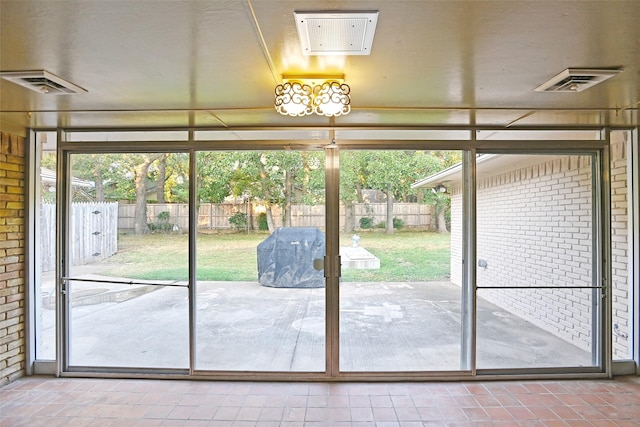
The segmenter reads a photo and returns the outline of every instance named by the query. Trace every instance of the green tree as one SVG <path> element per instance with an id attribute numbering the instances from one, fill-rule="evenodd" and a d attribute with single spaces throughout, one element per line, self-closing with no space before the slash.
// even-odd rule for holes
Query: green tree
<path id="1" fill-rule="evenodd" d="M 94 200 L 98 202 L 104 202 L 111 199 L 106 182 L 113 181 L 117 174 L 115 176 L 111 167 L 112 163 L 117 161 L 121 155 L 115 154 L 109 154 L 96 153 L 92 154 L 76 154 L 71 156 L 71 174 L 73 177 L 92 182 L 94 183 L 92 194 Z"/>
<path id="2" fill-rule="evenodd" d="M 224 199 L 232 194 L 231 183 L 231 178 L 235 170 L 239 167 L 241 158 L 240 153 L 234 153 L 214 151 L 208 151 L 204 152 L 198 152 L 196 158 L 198 187 L 197 194 L 199 202 L 217 203 L 221 203 Z"/>
<path id="3" fill-rule="evenodd" d="M 324 157 L 322 152 L 300 151 L 241 151 L 237 152 L 204 152 L 198 153 L 197 163 L 198 167 L 198 197 L 200 201 L 219 203 L 229 196 L 248 198 L 265 205 L 268 228 L 271 232 L 275 230 L 272 206 L 282 207 L 284 226 L 291 226 L 291 209 L 293 204 L 298 203 L 316 204 L 324 202 Z"/>
<path id="4" fill-rule="evenodd" d="M 274 155 L 273 152 L 250 151 L 237 153 L 238 157 L 234 163 L 230 178 L 230 184 L 231 194 L 235 196 L 239 196 L 243 194 L 248 194 L 253 200 L 259 200 L 265 205 L 268 228 L 271 233 L 275 230 L 273 215 L 272 206 L 284 203 L 285 175 L 278 155 Z"/>
<path id="5" fill-rule="evenodd" d="M 140 158 L 135 157 L 130 157 L 131 160 L 136 159 L 132 166 L 133 172 L 133 179 L 135 187 L 135 202 L 134 225 L 134 234 L 143 234 L 148 233 L 147 212 L 147 187 L 146 185 L 150 166 L 165 155 L 161 153 L 157 153 L 151 154 L 145 153 L 139 155 Z"/>
<path id="6" fill-rule="evenodd" d="M 411 184 L 421 177 L 434 173 L 440 169 L 440 162 L 428 152 L 419 151 L 385 150 L 369 152 L 367 167 L 368 171 L 367 182 L 368 188 L 379 190 L 385 193 L 387 203 L 386 216 L 386 232 L 391 235 L 394 231 L 393 224 L 393 200 L 406 201 L 408 197 L 415 194 L 415 190 L 411 190 Z"/>
<path id="7" fill-rule="evenodd" d="M 164 161 L 165 165 L 165 176 L 162 185 L 160 177 L 157 178 L 157 191 L 163 191 L 165 202 L 174 203 L 187 203 L 189 199 L 189 153 L 172 153 L 166 157 Z"/>
<path id="8" fill-rule="evenodd" d="M 434 192 L 429 189 L 423 190 L 419 197 L 419 201 L 433 206 L 435 220 L 432 224 L 432 229 L 440 233 L 448 233 L 447 223 L 447 219 L 450 215 L 451 198 L 449 193 Z M 457 150 L 455 151 L 434 151 L 430 152 L 431 156 L 439 162 L 437 169 L 429 174 L 432 174 L 456 165 L 460 163 L 462 159 L 462 152 Z M 427 176 L 427 173 L 420 178 Z"/>
<path id="9" fill-rule="evenodd" d="M 135 200 L 134 227 L 134 233 L 139 234 L 148 233 L 146 209 L 148 195 L 158 187 L 157 164 L 162 158 L 166 161 L 175 154 L 168 156 L 164 153 L 99 153 L 94 154 L 78 154 L 72 155 L 72 163 L 71 172 L 74 177 L 93 181 L 95 185 L 95 199 L 99 201 L 112 200 Z M 163 192 L 167 181 L 166 173 L 160 184 Z M 183 164 L 186 159 L 183 154 L 182 160 Z"/>
<path id="10" fill-rule="evenodd" d="M 314 203 L 322 199 L 324 187 L 322 179 L 321 159 L 318 154 L 298 151 L 252 151 L 235 153 L 234 165 L 229 180 L 231 194 L 235 196 L 246 194 L 251 195 L 252 199 L 261 201 L 265 205 L 268 228 L 271 233 L 275 230 L 272 206 L 282 206 L 283 216 L 283 222 L 285 226 L 291 226 L 291 205 L 298 202 Z"/>
<path id="11" fill-rule="evenodd" d="M 347 233 L 352 233 L 355 225 L 355 202 L 363 203 L 362 189 L 366 184 L 368 174 L 367 163 L 367 152 L 359 151 L 345 151 L 340 154 L 340 199 L 345 208 L 345 226 L 344 231 Z"/>

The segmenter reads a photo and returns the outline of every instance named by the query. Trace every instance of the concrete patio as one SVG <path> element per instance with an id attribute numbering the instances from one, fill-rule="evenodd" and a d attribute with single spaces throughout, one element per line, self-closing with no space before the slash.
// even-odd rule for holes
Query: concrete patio
<path id="1" fill-rule="evenodd" d="M 265 371 L 324 371 L 325 355 L 325 289 L 266 288 L 256 282 L 199 282 L 197 287 L 196 314 L 196 370 Z M 460 317 L 460 288 L 448 282 L 397 283 L 342 283 L 340 289 L 341 371 L 454 371 L 460 369 L 461 322 Z M 186 287 L 119 285 L 75 281 L 72 289 L 73 301 L 71 329 L 71 366 L 188 368 L 189 358 L 188 317 L 188 291 Z M 477 353 L 477 368 L 517 368 L 587 366 L 591 364 L 591 354 L 486 301 L 478 300 Z M 115 280 L 87 273 L 83 278 Z M 45 328 L 44 336 L 53 334 L 53 327 Z M 52 317 L 53 310 L 43 310 L 46 317 Z"/>

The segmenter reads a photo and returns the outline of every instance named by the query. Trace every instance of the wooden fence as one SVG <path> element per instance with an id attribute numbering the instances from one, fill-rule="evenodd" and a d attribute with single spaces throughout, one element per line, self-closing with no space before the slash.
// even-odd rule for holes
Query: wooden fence
<path id="1" fill-rule="evenodd" d="M 56 208 L 55 204 L 42 204 L 41 207 L 40 233 L 41 239 L 40 245 L 41 251 L 40 257 L 41 261 L 41 267 L 43 272 L 55 270 L 56 240 Z"/>
<path id="2" fill-rule="evenodd" d="M 117 235 L 119 231 L 133 231 L 135 205 L 129 204 L 106 203 L 73 203 L 70 222 L 72 265 L 80 265 L 92 263 L 106 258 L 117 252 Z M 257 229 L 257 217 L 264 209 L 261 205 L 224 203 L 225 204 L 200 204 L 198 215 L 198 229 L 224 230 L 233 228 L 228 219 L 238 212 L 245 213 L 252 221 L 253 229 Z M 56 209 L 54 204 L 42 204 L 41 217 L 41 254 L 42 272 L 55 270 Z M 405 227 L 429 228 L 431 224 L 431 206 L 414 203 L 394 203 L 394 217 L 402 219 Z M 149 223 L 159 223 L 158 215 L 163 212 L 169 212 L 168 222 L 177 227 L 174 231 L 183 232 L 188 231 L 188 204 L 148 204 L 147 209 L 147 218 Z M 292 226 L 325 228 L 324 205 L 293 205 L 292 210 Z M 386 221 L 386 203 L 355 204 L 354 227 L 358 229 L 360 217 L 374 217 L 374 224 Z M 276 228 L 282 225 L 282 214 L 280 208 L 274 206 L 273 211 Z M 340 227 L 344 229 L 345 219 L 345 208 L 340 206 Z"/>
<path id="3" fill-rule="evenodd" d="M 198 211 L 198 229 L 222 230 L 234 228 L 228 219 L 238 212 L 246 214 L 250 218 L 253 229 L 257 229 L 257 219 L 260 213 L 265 211 L 263 206 L 247 203 L 224 203 L 220 204 L 200 204 Z M 415 203 L 393 203 L 393 216 L 402 220 L 405 227 L 429 228 L 431 224 L 432 207 L 427 205 Z M 160 223 L 159 214 L 163 212 L 169 212 L 168 222 L 175 226 L 172 231 L 181 232 L 188 232 L 188 204 L 147 204 L 147 223 Z M 292 210 L 292 227 L 313 227 L 324 228 L 325 222 L 324 205 L 293 205 Z M 362 217 L 374 217 L 374 224 L 386 221 L 386 203 L 362 203 L 355 205 L 354 214 L 354 228 L 359 228 L 359 222 Z M 134 230 L 134 220 L 135 204 L 121 204 L 119 208 L 118 221 L 118 230 L 130 232 Z M 273 214 L 276 227 L 282 226 L 282 210 L 278 207 L 273 207 Z M 345 208 L 341 204 L 340 211 L 340 226 L 343 230 L 345 224 Z"/>
<path id="4" fill-rule="evenodd" d="M 106 258 L 117 252 L 118 214 L 118 203 L 73 203 L 71 208 L 70 231 L 70 248 L 72 259 L 72 265 L 78 265 L 89 264 Z M 55 270 L 56 209 L 54 204 L 42 204 L 41 217 L 41 256 L 42 272 Z"/>

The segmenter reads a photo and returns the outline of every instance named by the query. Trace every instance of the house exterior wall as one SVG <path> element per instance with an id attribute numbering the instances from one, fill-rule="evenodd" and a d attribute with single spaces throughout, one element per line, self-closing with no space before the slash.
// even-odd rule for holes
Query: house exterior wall
<path id="1" fill-rule="evenodd" d="M 477 267 L 477 286 L 524 286 L 590 286 L 592 282 L 592 193 L 590 157 L 584 156 L 549 156 L 549 160 L 539 164 L 504 173 L 499 172 L 477 182 L 477 259 L 487 261 L 487 267 Z M 592 294 L 590 290 L 568 289 L 487 290 L 478 290 L 478 295 L 587 351 L 591 351 L 592 335 Z M 629 350 L 625 337 L 628 333 L 627 205 L 626 162 L 626 142 L 619 140 L 612 145 L 612 185 L 613 323 L 618 325 L 618 334 L 613 333 L 614 358 L 627 358 Z M 452 189 L 451 281 L 460 285 L 462 281 L 462 195 L 460 186 Z"/>
<path id="2" fill-rule="evenodd" d="M 24 138 L 2 132 L 0 136 L 0 385 L 13 380 L 23 375 L 25 366 L 25 270 L 25 233 L 24 186 L 25 180 L 24 157 Z"/>
<path id="3" fill-rule="evenodd" d="M 629 133 L 623 132 L 613 132 L 611 135 L 613 143 L 611 147 L 611 242 L 612 262 L 612 323 L 614 328 L 612 338 L 614 359 L 627 359 L 631 358 L 629 322 L 630 321 L 629 302 L 629 245 L 628 206 L 629 202 L 628 183 L 628 143 L 623 137 Z"/>
<path id="4" fill-rule="evenodd" d="M 588 157 L 554 157 L 545 163 L 498 175 L 479 181 L 477 191 L 477 258 L 487 260 L 487 268 L 477 268 L 477 285 L 506 287 L 591 286 L 592 242 L 591 163 Z M 591 350 L 591 292 L 580 289 L 528 289 L 524 290 L 479 290 L 478 295 L 528 320 L 535 325 L 553 333 L 585 350 Z"/>

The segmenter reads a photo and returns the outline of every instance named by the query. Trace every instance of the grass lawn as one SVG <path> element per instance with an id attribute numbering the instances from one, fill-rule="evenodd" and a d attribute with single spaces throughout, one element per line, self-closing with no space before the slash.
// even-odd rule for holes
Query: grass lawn
<path id="1" fill-rule="evenodd" d="M 376 231 L 360 233 L 361 238 L 360 245 L 379 258 L 381 266 L 380 270 L 364 270 L 342 269 L 343 281 L 413 281 L 446 280 L 449 275 L 450 249 L 450 235 L 419 231 L 399 231 L 391 235 Z M 187 235 L 157 234 L 140 235 L 122 234 L 118 237 L 119 252 L 103 262 L 102 274 L 136 279 L 159 280 L 188 280 L 188 239 Z M 197 280 L 226 281 L 257 281 L 256 246 L 267 237 L 267 233 L 200 234 L 197 239 Z M 344 234 L 341 238 L 343 247 L 351 245 L 350 236 Z"/>
<path id="2" fill-rule="evenodd" d="M 423 281 L 448 279 L 450 272 L 450 235 L 421 231 L 398 231 L 391 235 L 376 231 L 374 232 L 360 232 L 360 246 L 366 249 L 380 259 L 380 270 L 370 270 L 342 269 L 342 281 Z M 351 246 L 350 236 L 342 235 L 341 240 L 342 246 Z"/>

